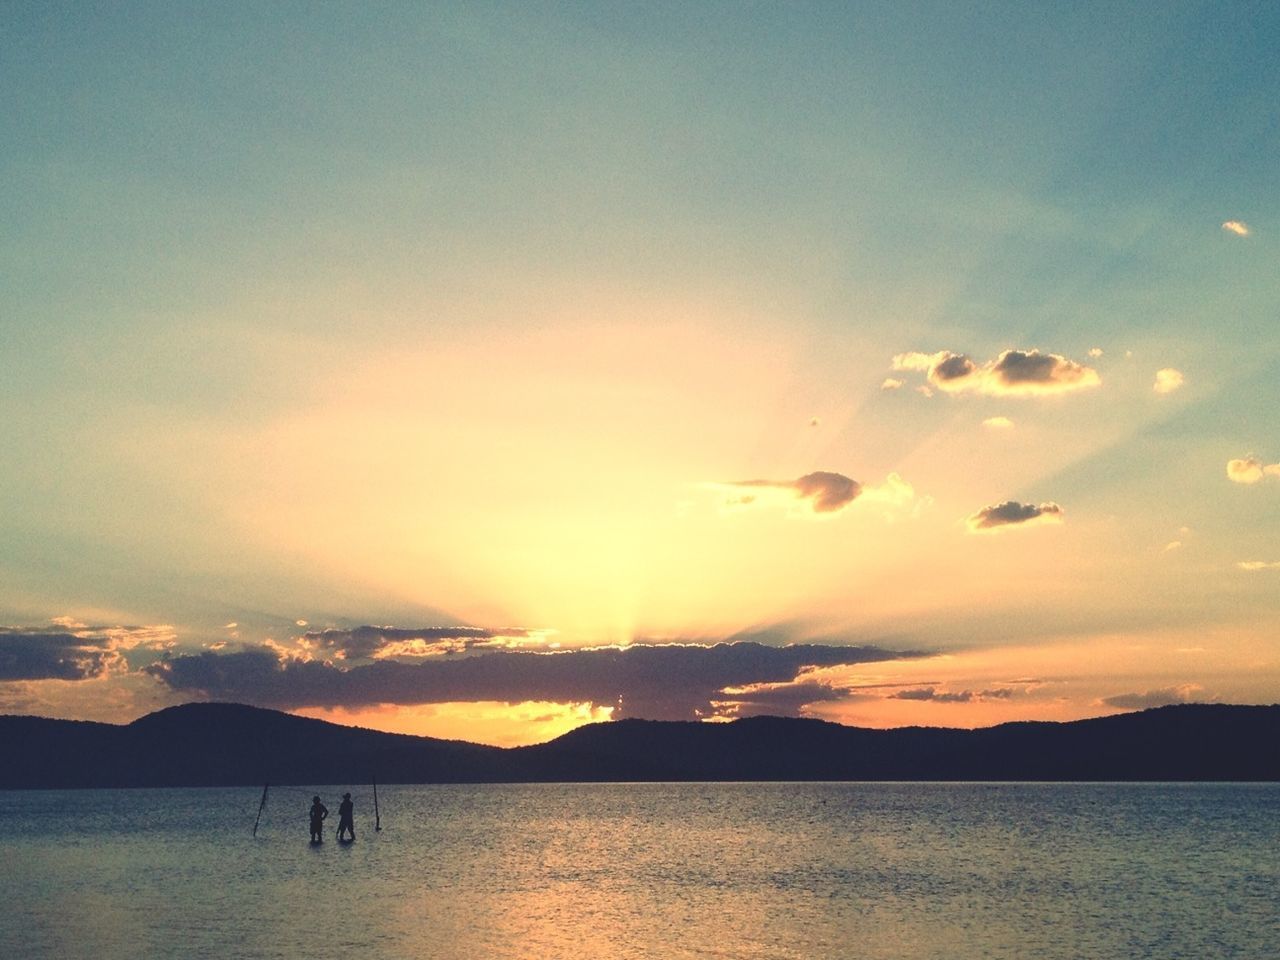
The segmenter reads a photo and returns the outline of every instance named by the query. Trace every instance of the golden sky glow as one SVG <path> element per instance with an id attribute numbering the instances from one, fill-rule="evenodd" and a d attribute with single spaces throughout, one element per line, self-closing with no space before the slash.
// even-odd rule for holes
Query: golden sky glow
<path id="1" fill-rule="evenodd" d="M 332 10 L 301 22 L 269 5 L 235 23 L 141 24 L 126 34 L 91 10 L 76 31 L 32 7 L 0 41 L 13 109 L 0 118 L 6 309 L 0 320 L 0 710 L 119 721 L 189 698 L 235 699 L 385 729 L 505 744 L 541 741 L 582 723 L 631 715 L 715 719 L 767 710 L 874 725 L 1072 718 L 1193 698 L 1245 703 L 1280 700 L 1280 356 L 1274 57 L 1264 31 L 1158 16 L 1115 25 L 1069 7 L 998 19 L 943 7 L 928 19 L 874 16 L 854 6 L 768 13 L 764 8 L 665 28 L 598 11 L 512 7 L 398 9 L 356 31 Z M 280 54 L 331 43 L 347 51 L 339 64 Z"/>

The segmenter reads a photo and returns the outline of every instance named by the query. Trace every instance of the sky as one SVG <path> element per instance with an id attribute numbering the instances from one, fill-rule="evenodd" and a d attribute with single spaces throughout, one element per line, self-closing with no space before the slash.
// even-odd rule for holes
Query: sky
<path id="1" fill-rule="evenodd" d="M 0 549 L 0 712 L 122 722 L 178 702 L 227 699 L 388 730 L 508 745 L 543 741 L 584 723 L 625 717 L 718 720 L 771 712 L 875 727 L 1067 720 L 1177 702 L 1277 703 L 1280 681 L 1280 6 L 1261 3 L 73 4 L 11 2 L 0 13 Z"/>

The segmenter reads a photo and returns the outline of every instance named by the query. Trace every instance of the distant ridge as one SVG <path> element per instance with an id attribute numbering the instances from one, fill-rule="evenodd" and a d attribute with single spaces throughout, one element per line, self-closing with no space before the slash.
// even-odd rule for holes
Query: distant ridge
<path id="1" fill-rule="evenodd" d="M 1280 706 L 1181 705 L 1071 723 L 1011 723 L 985 729 L 913 728 L 873 730 L 804 719 L 757 717 L 721 724 L 627 720 L 588 725 L 542 745 L 507 749 L 353 728 L 237 704 L 199 703 L 165 709 L 124 725 L 0 715 L 0 788 L 164 787 L 367 782 L 372 776 L 389 783 L 586 781 L 879 780 L 1001 780 L 1280 781 Z"/>

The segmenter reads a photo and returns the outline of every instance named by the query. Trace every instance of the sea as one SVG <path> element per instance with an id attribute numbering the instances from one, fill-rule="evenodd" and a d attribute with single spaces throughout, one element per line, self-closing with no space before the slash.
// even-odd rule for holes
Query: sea
<path id="1" fill-rule="evenodd" d="M 369 784 L 271 787 L 259 817 L 262 788 L 0 792 L 0 957 L 21 960 L 125 960 L 225 958 L 244 960 L 571 958 L 589 960 L 713 958 L 947 958 L 1265 960 L 1280 957 L 1280 784 L 649 783 L 613 784 L 378 786 L 378 826 Z M 356 840 L 336 843 L 337 802 L 348 790 L 356 802 Z M 307 810 L 314 793 L 333 811 L 322 844 L 309 844 Z"/>

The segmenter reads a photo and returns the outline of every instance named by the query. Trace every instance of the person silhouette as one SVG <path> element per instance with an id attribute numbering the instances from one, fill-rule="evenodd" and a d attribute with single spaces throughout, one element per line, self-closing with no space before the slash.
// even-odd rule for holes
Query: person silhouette
<path id="1" fill-rule="evenodd" d="M 336 837 L 340 841 L 344 839 L 344 830 L 347 834 L 346 839 L 354 840 L 353 803 L 350 793 L 344 793 L 342 802 L 339 807 L 339 823 Z"/>
<path id="2" fill-rule="evenodd" d="M 322 841 L 323 823 L 328 815 L 328 810 L 322 803 L 318 795 L 313 797 L 313 803 L 309 811 L 311 842 L 317 843 Z"/>

